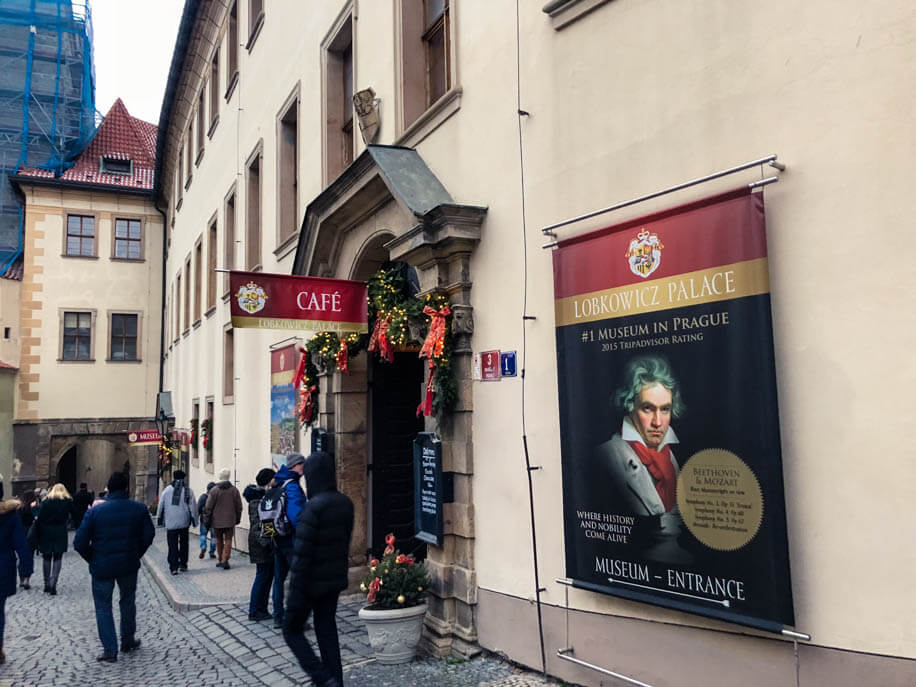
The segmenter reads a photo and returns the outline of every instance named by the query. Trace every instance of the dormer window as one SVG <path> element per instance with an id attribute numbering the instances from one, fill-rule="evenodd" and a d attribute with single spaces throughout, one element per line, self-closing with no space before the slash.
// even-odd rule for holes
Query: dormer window
<path id="1" fill-rule="evenodd" d="M 102 156 L 100 160 L 100 173 L 125 175 L 129 176 L 133 174 L 133 165 L 132 160 L 128 159 L 115 158 Z"/>

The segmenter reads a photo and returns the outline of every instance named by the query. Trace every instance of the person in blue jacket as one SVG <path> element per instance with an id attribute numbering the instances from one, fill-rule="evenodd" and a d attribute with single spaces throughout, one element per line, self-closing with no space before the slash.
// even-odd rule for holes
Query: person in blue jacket
<path id="1" fill-rule="evenodd" d="M 5 663 L 5 654 L 3 648 L 3 641 L 5 625 L 5 600 L 16 593 L 17 571 L 16 560 L 18 556 L 18 571 L 21 578 L 26 579 L 33 573 L 33 554 L 27 543 L 25 530 L 18 513 L 21 504 L 18 499 L 11 499 L 0 502 L 0 664 Z"/>
<path id="2" fill-rule="evenodd" d="M 284 585 L 292 563 L 295 528 L 301 511 L 307 501 L 299 482 L 303 473 L 305 458 L 301 453 L 292 453 L 287 456 L 285 463 L 276 473 L 273 484 L 277 486 L 282 485 L 286 492 L 286 514 L 291 527 L 288 535 L 275 537 L 274 542 L 274 574 L 273 595 L 274 627 L 279 628 L 283 627 L 284 605 Z"/>
<path id="3" fill-rule="evenodd" d="M 119 589 L 121 651 L 126 653 L 140 647 L 140 641 L 136 636 L 136 607 L 135 600 L 138 571 L 141 559 L 154 539 L 154 526 L 149 512 L 143 504 L 128 498 L 128 475 L 116 471 L 108 480 L 108 495 L 106 500 L 88 511 L 74 538 L 74 548 L 89 564 L 98 633 L 103 647 L 103 653 L 96 658 L 100 661 L 112 663 L 117 661 L 118 646 L 112 608 L 113 589 L 116 583 Z"/>

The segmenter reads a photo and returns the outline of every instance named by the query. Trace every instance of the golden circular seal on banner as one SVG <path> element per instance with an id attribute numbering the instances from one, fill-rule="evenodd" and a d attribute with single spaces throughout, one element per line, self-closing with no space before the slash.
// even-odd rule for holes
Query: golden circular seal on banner
<path id="1" fill-rule="evenodd" d="M 704 545 L 719 551 L 733 551 L 741 548 L 750 542 L 758 532 L 762 521 L 764 504 L 761 490 L 756 476 L 746 463 L 734 453 L 721 449 L 704 449 L 690 457 L 679 474 L 677 488 L 677 501 L 681 516 L 687 528 Z"/>

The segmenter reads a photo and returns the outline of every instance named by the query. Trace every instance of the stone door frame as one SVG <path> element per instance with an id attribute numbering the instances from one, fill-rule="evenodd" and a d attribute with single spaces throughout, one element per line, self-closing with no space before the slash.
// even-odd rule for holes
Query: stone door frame
<path id="1" fill-rule="evenodd" d="M 417 269 L 421 296 L 435 291 L 446 295 L 452 305 L 454 344 L 452 363 L 458 382 L 458 398 L 452 411 L 440 422 L 426 417 L 424 430 L 438 433 L 443 443 L 443 470 L 454 473 L 454 503 L 444 505 L 444 546 L 428 546 L 427 559 L 432 579 L 423 638 L 424 649 L 437 656 L 478 654 L 476 617 L 477 583 L 474 553 L 473 456 L 472 433 L 472 352 L 473 314 L 470 302 L 471 256 L 481 237 L 486 207 L 457 204 L 413 149 L 371 145 L 355 162 L 308 206 L 299 239 L 293 274 L 349 278 L 361 271 L 367 252 L 378 248 L 379 236 L 392 236 L 383 245 L 388 260 L 407 263 Z M 367 356 L 357 356 L 349 362 L 350 373 L 328 372 L 322 374 L 319 399 L 319 425 L 333 433 L 339 488 L 354 500 L 357 512 L 350 558 L 352 583 L 361 578 L 366 564 L 369 479 L 366 472 L 368 448 Z M 397 206 L 397 221 L 383 231 L 364 226 L 371 217 L 392 202 Z M 355 240 L 363 240 L 358 252 L 344 264 L 345 245 Z"/>

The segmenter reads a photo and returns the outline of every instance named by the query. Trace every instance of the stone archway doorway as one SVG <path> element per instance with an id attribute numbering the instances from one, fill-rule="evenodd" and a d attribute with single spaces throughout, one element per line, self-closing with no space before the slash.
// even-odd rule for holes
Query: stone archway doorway
<path id="1" fill-rule="evenodd" d="M 56 478 L 56 483 L 62 483 L 67 489 L 71 495 L 76 492 L 77 482 L 77 466 L 78 450 L 77 446 L 71 446 L 63 455 L 60 459 L 57 465 Z"/>
<path id="2" fill-rule="evenodd" d="M 419 559 L 426 558 L 426 545 L 415 537 L 414 501 L 413 441 L 424 428 L 424 421 L 416 417 L 416 408 L 420 401 L 424 373 L 421 361 L 414 352 L 396 352 L 391 363 L 374 358 L 369 361 L 370 452 L 370 534 L 369 549 L 374 556 L 380 558 L 385 545 L 385 537 L 389 532 L 395 535 L 397 548 L 404 553 L 412 553 Z"/>

